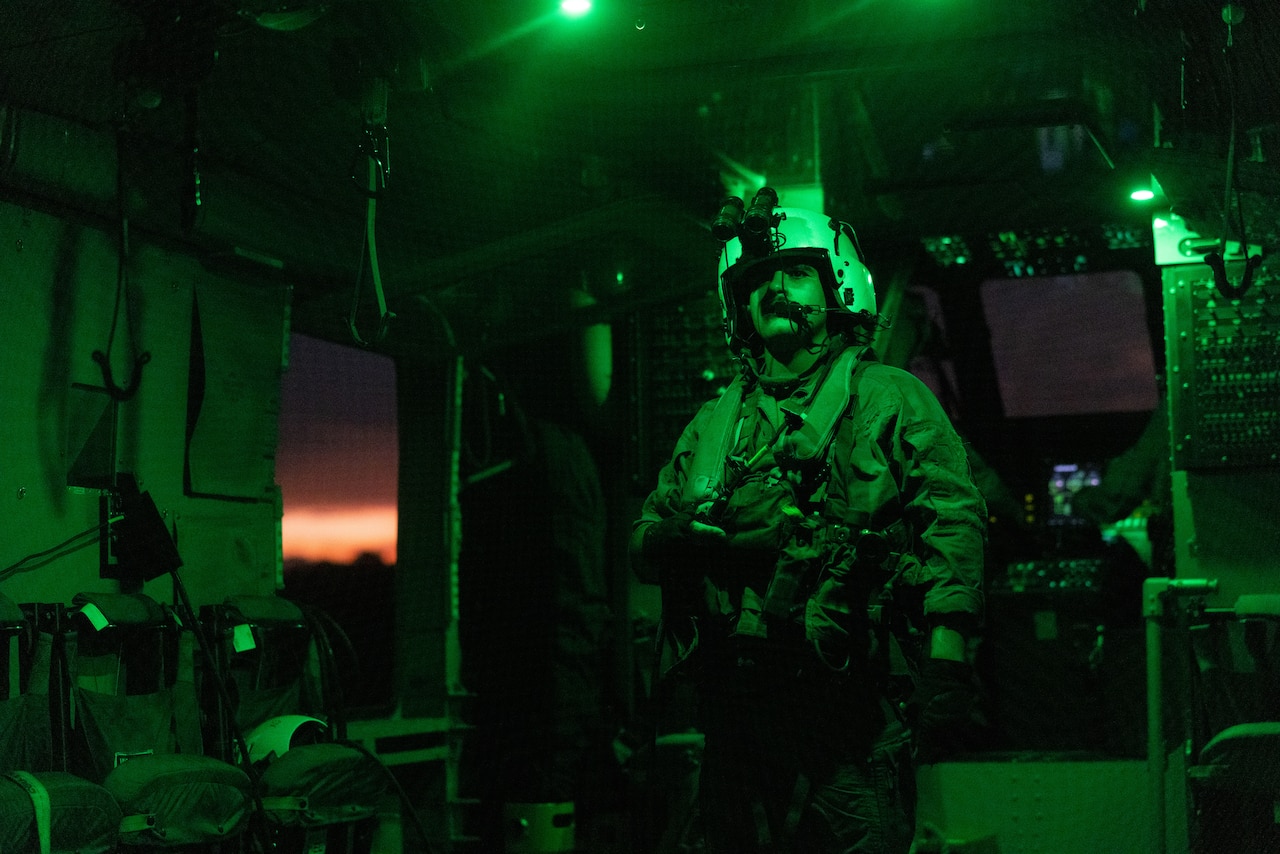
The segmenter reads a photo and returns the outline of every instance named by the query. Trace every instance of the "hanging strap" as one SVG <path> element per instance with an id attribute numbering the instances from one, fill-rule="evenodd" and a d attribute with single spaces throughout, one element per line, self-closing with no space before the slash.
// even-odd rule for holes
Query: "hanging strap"
<path id="1" fill-rule="evenodd" d="M 26 771 L 14 771 L 6 775 L 26 791 L 32 802 L 34 813 L 40 854 L 51 854 L 51 803 L 48 791 L 38 778 Z"/>

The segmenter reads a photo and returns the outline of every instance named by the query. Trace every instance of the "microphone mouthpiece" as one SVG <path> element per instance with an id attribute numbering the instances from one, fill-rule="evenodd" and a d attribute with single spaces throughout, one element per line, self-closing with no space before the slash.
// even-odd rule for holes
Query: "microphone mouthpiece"
<path id="1" fill-rule="evenodd" d="M 771 304 L 769 312 L 778 317 L 791 320 L 795 322 L 806 322 L 809 315 L 819 313 L 825 310 L 820 307 L 780 299 Z"/>

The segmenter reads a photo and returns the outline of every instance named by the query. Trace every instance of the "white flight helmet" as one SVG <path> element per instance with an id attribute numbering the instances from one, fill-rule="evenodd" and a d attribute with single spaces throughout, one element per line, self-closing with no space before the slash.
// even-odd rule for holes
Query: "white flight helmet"
<path id="1" fill-rule="evenodd" d="M 789 207 L 759 206 L 761 195 L 773 192 L 765 188 L 757 196 L 744 224 L 740 199 L 723 208 L 712 231 L 724 241 L 719 264 L 719 295 L 727 345 L 733 353 L 760 347 L 758 339 L 752 344 L 753 325 L 746 311 L 751 285 L 760 281 L 760 272 L 771 276 L 773 270 L 794 263 L 806 263 L 815 266 L 827 297 L 829 316 L 839 316 L 847 312 L 854 325 L 867 329 L 874 325 L 877 312 L 876 298 L 870 272 L 862 261 L 851 225 L 815 211 Z"/>
<path id="2" fill-rule="evenodd" d="M 322 739 L 327 727 L 326 722 L 318 718 L 306 715 L 290 714 L 271 718 L 259 724 L 244 735 L 250 762 L 255 763 L 273 756 L 278 758 L 291 748 L 316 743 Z"/>

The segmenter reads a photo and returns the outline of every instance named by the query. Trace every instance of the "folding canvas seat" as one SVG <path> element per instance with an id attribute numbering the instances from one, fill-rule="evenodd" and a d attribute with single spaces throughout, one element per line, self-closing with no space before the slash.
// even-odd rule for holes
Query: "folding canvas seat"
<path id="1" fill-rule="evenodd" d="M 103 787 L 62 770 L 53 735 L 62 685 L 55 667 L 55 645 L 59 637 L 58 622 L 66 617 L 61 606 L 28 606 L 24 609 L 0 594 L 0 810 L 0 852 L 31 852 L 35 854 L 102 854 L 115 850 L 121 811 L 113 796 Z"/>
<path id="2" fill-rule="evenodd" d="M 166 848 L 192 852 L 231 852 L 246 829 L 251 811 L 251 786 L 248 774 L 237 765 L 204 754 L 195 684 L 195 641 L 189 628 L 183 628 L 171 612 L 143 594 L 86 593 L 75 596 L 65 646 L 72 712 L 68 730 L 71 769 L 100 783 L 117 799 L 123 813 L 119 829 L 121 850 Z"/>
<path id="3" fill-rule="evenodd" d="M 388 794 L 388 773 L 374 756 L 356 744 L 346 742 L 340 697 L 341 681 L 331 644 L 332 633 L 319 617 L 278 596 L 231 597 L 223 605 L 203 608 L 202 617 L 215 648 L 218 672 L 235 707 L 219 715 L 224 731 L 216 736 L 224 746 L 244 742 L 258 775 L 257 794 L 273 846 L 282 854 L 369 854 L 379 810 Z"/>
<path id="4" fill-rule="evenodd" d="M 1280 851 L 1280 595 L 1241 595 L 1231 608 L 1208 608 L 1195 615 L 1190 630 L 1188 659 L 1192 665 L 1189 687 L 1187 794 L 1192 853 L 1205 854 L 1222 851 Z"/>

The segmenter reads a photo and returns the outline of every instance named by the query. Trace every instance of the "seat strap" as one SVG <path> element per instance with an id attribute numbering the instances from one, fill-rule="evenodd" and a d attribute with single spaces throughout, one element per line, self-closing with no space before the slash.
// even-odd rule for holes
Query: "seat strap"
<path id="1" fill-rule="evenodd" d="M 173 688 L 173 700 L 175 735 L 180 752 L 196 755 L 203 753 L 203 744 L 194 669 L 197 652 L 197 643 L 193 630 L 181 630 L 178 636 L 178 655 L 176 679 Z"/>
<path id="2" fill-rule="evenodd" d="M 9 679 L 4 699 L 11 699 L 19 695 L 21 691 L 21 667 L 18 638 L 15 636 L 7 638 L 8 664 Z"/>
<path id="3" fill-rule="evenodd" d="M 154 813 L 145 813 L 124 816 L 119 823 L 118 830 L 120 834 L 124 834 L 137 833 L 153 829 L 156 823 L 156 817 Z"/>
<path id="4" fill-rule="evenodd" d="M 270 796 L 261 798 L 261 808 L 266 811 L 292 811 L 305 812 L 309 806 L 307 798 L 298 796 Z"/>
<path id="5" fill-rule="evenodd" d="M 51 854 L 51 804 L 48 790 L 33 774 L 23 771 L 14 771 L 6 775 L 17 783 L 26 791 L 32 802 L 34 813 L 40 854 Z"/>

